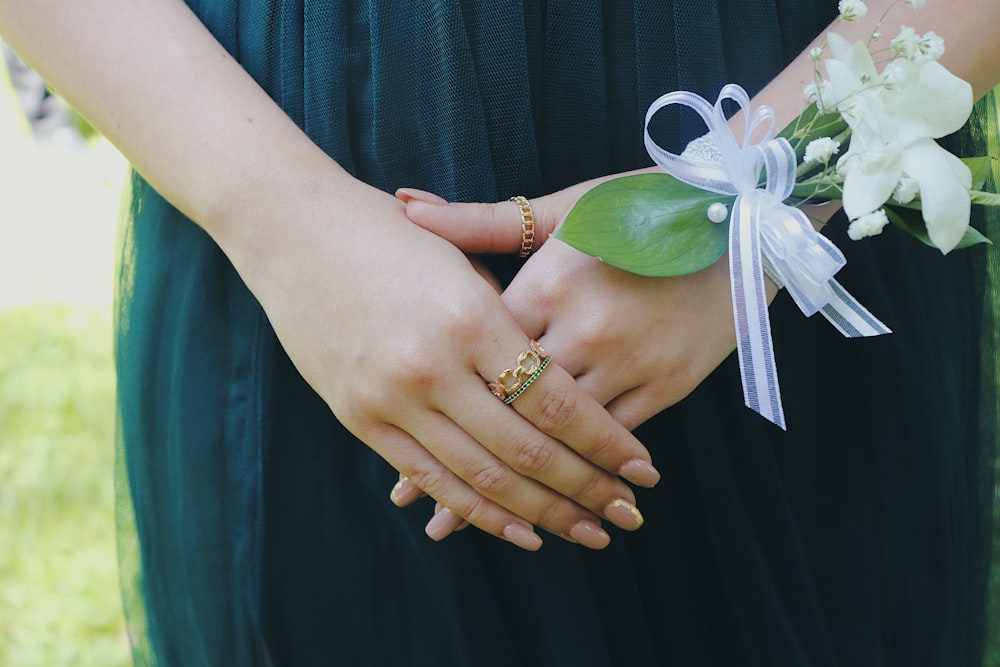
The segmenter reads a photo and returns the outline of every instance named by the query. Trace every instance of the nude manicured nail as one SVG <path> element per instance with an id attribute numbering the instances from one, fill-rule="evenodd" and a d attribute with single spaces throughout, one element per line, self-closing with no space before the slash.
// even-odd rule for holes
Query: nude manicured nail
<path id="1" fill-rule="evenodd" d="M 533 551 L 537 551 L 542 545 L 542 540 L 535 532 L 523 525 L 516 523 L 506 525 L 502 532 L 505 538 L 514 544 L 526 550 Z"/>
<path id="2" fill-rule="evenodd" d="M 425 532 L 432 540 L 437 541 L 442 540 L 456 530 L 457 526 L 461 523 L 462 519 L 456 515 L 448 508 L 444 508 L 435 514 L 425 527 Z"/>
<path id="3" fill-rule="evenodd" d="M 588 520 L 579 521 L 570 531 L 569 536 L 576 542 L 586 547 L 593 549 L 604 549 L 610 542 L 610 536 L 599 526 L 593 522 Z"/>
<path id="4" fill-rule="evenodd" d="M 397 198 L 404 202 L 415 200 L 435 205 L 447 205 L 448 201 L 433 193 L 418 189 L 412 188 L 399 188 L 396 192 Z"/>
<path id="5" fill-rule="evenodd" d="M 635 530 L 642 526 L 644 522 L 644 518 L 636 506 L 630 502 L 623 499 L 616 499 L 607 505 L 604 512 L 605 517 L 621 528 L 628 530 Z"/>
<path id="6" fill-rule="evenodd" d="M 639 486 L 650 488 L 656 485 L 661 480 L 661 475 L 651 463 L 638 459 L 627 462 L 619 469 L 618 474 L 627 480 Z"/>
<path id="7" fill-rule="evenodd" d="M 417 499 L 422 495 L 422 491 L 406 477 L 401 477 L 390 493 L 390 498 L 395 505 L 402 507 Z"/>

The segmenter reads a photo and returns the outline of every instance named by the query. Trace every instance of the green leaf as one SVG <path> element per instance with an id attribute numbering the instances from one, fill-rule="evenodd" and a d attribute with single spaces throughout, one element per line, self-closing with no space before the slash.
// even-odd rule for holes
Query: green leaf
<path id="1" fill-rule="evenodd" d="M 982 190 L 992 171 L 992 158 L 985 156 L 973 157 L 961 158 L 961 161 L 968 166 L 972 174 L 972 181 L 971 190 L 975 191 Z"/>
<path id="2" fill-rule="evenodd" d="M 1000 194 L 985 192 L 974 189 L 970 193 L 971 203 L 976 204 L 990 206 L 1000 206 Z"/>
<path id="3" fill-rule="evenodd" d="M 938 248 L 931 240 L 927 231 L 921 212 L 915 209 L 902 207 L 886 206 L 884 209 L 891 223 L 902 229 L 930 247 Z M 990 240 L 976 229 L 970 226 L 955 249 L 961 249 L 984 243 L 991 244 Z"/>
<path id="4" fill-rule="evenodd" d="M 822 203 L 835 199 L 841 199 L 843 195 L 842 183 L 834 182 L 830 179 L 825 177 L 815 177 L 798 181 L 793 188 L 791 196 L 784 202 L 788 204 L 796 206 L 808 201 L 815 204 Z"/>
<path id="5" fill-rule="evenodd" d="M 644 276 L 665 277 L 689 274 L 711 265 L 724 254 L 728 246 L 728 224 L 713 224 L 707 217 L 707 209 L 712 203 L 721 202 L 730 208 L 735 198 L 701 190 L 663 173 L 650 173 L 624 177 L 607 181 L 589 191 L 578 201 L 554 236 L 583 252 L 621 269 Z"/>

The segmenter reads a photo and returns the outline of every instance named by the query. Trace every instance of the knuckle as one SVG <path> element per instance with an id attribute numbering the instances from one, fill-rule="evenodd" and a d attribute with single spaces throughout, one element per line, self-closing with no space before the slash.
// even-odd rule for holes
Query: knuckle
<path id="1" fill-rule="evenodd" d="M 593 504 L 602 507 L 607 502 L 609 493 L 607 488 L 609 479 L 604 475 L 600 474 L 592 474 L 586 476 L 578 485 L 573 492 L 571 497 L 583 506 L 593 508 Z"/>
<path id="2" fill-rule="evenodd" d="M 657 399 L 663 401 L 658 403 L 646 403 L 634 402 L 621 406 L 616 406 L 611 413 L 614 419 L 620 423 L 629 431 L 633 431 L 649 418 L 653 415 L 677 402 L 667 398 L 665 394 L 662 395 L 658 394 Z"/>
<path id="3" fill-rule="evenodd" d="M 360 429 L 378 421 L 378 416 L 392 410 L 392 405 L 385 392 L 379 389 L 373 384 L 362 384 L 353 388 L 327 403 L 340 422 L 347 426 L 356 430 Z"/>
<path id="4" fill-rule="evenodd" d="M 560 300 L 560 295 L 564 287 L 557 281 L 535 281 L 532 285 L 530 307 L 536 309 L 540 312 L 554 312 Z"/>
<path id="5" fill-rule="evenodd" d="M 542 438 L 534 438 L 517 447 L 515 455 L 516 467 L 519 471 L 527 473 L 538 473 L 549 467 L 555 455 L 555 449 L 552 443 Z"/>
<path id="6" fill-rule="evenodd" d="M 427 495 L 437 500 L 441 500 L 448 486 L 449 476 L 442 464 L 424 462 L 416 465 L 406 473 L 412 483 L 422 490 Z"/>
<path id="7" fill-rule="evenodd" d="M 650 390 L 659 398 L 659 403 L 666 407 L 675 404 L 684 398 L 706 377 L 708 373 L 698 368 L 694 362 L 689 359 L 678 358 L 672 360 L 651 384 Z"/>
<path id="8" fill-rule="evenodd" d="M 477 341 L 482 337 L 483 331 L 482 320 L 478 317 L 480 304 L 471 299 L 461 298 L 454 298 L 435 307 L 435 317 L 445 339 L 454 343 L 466 344 Z"/>
<path id="9" fill-rule="evenodd" d="M 618 431 L 617 422 L 610 422 L 595 430 L 591 433 L 586 447 L 586 451 L 582 452 L 588 459 L 597 463 L 602 462 L 613 463 L 612 459 L 623 458 L 624 452 L 620 451 L 622 440 Z"/>
<path id="10" fill-rule="evenodd" d="M 429 392 L 445 384 L 444 361 L 439 358 L 439 348 L 425 343 L 415 337 L 402 337 L 394 342 L 383 347 L 383 356 L 380 364 L 382 381 L 374 384 L 380 389 L 377 405 L 382 406 L 383 402 L 398 401 L 399 390 L 421 393 Z M 386 386 L 392 390 L 386 391 Z"/>
<path id="11" fill-rule="evenodd" d="M 552 530 L 559 533 L 566 532 L 570 529 L 574 519 L 567 510 L 571 506 L 560 498 L 555 498 L 541 509 L 534 518 L 533 523 L 544 528 Z"/>
<path id="12" fill-rule="evenodd" d="M 610 309 L 599 309 L 582 322 L 574 333 L 573 347 L 581 353 L 592 357 L 609 359 L 614 358 L 620 360 L 623 350 L 628 350 L 630 347 L 622 331 L 624 323 L 632 321 L 621 317 L 616 313 L 612 313 Z"/>
<path id="13" fill-rule="evenodd" d="M 442 383 L 440 372 L 429 360 L 418 355 L 410 357 L 404 357 L 396 369 L 397 376 L 396 385 L 412 389 L 420 393 L 426 393 L 431 391 Z"/>
<path id="14" fill-rule="evenodd" d="M 480 526 L 484 526 L 488 525 L 493 506 L 491 502 L 482 496 L 477 495 L 473 497 L 466 507 L 461 508 L 460 514 L 465 520 L 474 525 Z"/>
<path id="15" fill-rule="evenodd" d="M 571 389 L 559 387 L 555 388 L 547 388 L 540 397 L 536 426 L 547 432 L 558 432 L 572 425 L 576 417 L 578 398 Z"/>
<path id="16" fill-rule="evenodd" d="M 490 461 L 472 472 L 469 482 L 477 491 L 487 496 L 495 496 L 504 492 L 513 483 L 513 476 L 510 469 L 504 464 L 498 461 Z"/>

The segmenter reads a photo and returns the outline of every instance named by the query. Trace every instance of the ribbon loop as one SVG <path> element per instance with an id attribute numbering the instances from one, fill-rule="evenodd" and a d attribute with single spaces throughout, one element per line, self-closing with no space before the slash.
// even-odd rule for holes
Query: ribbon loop
<path id="1" fill-rule="evenodd" d="M 738 353 L 746 405 L 783 429 L 785 424 L 774 358 L 764 281 L 765 269 L 780 287 L 786 286 L 796 304 L 807 317 L 819 311 L 846 337 L 888 334 L 890 330 L 862 306 L 832 278 L 847 263 L 840 250 L 815 230 L 803 212 L 782 202 L 790 196 L 795 184 L 796 154 L 786 139 L 775 136 L 776 118 L 772 109 L 765 104 L 751 111 L 749 94 L 737 84 L 725 85 L 714 105 L 689 91 L 676 91 L 662 96 L 652 104 L 646 114 L 644 140 L 651 158 L 670 175 L 700 189 L 736 197 L 730 218 L 729 243 L 730 274 Z M 649 122 L 658 111 L 678 103 L 697 112 L 709 129 L 703 140 L 711 141 L 716 160 L 699 160 L 669 152 L 655 143 L 649 133 Z M 732 133 L 722 105 L 735 101 L 747 122 L 742 142 Z M 762 138 L 754 144 L 753 137 L 765 128 Z"/>

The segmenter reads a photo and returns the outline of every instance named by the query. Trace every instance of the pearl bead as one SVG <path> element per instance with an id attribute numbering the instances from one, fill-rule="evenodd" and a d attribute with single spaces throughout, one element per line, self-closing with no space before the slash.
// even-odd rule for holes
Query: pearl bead
<path id="1" fill-rule="evenodd" d="M 728 218 L 729 212 L 727 207 L 725 204 L 716 202 L 710 205 L 707 210 L 707 217 L 714 223 L 722 223 Z"/>

